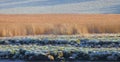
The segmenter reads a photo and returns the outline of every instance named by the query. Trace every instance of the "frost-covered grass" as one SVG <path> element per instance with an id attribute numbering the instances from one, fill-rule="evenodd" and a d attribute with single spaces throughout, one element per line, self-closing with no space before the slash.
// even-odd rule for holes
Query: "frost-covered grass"
<path id="1" fill-rule="evenodd" d="M 91 50 L 98 51 L 120 51 L 120 48 L 84 48 L 80 47 L 68 46 L 57 46 L 47 45 L 43 46 L 33 45 L 0 45 L 0 51 L 6 51 L 13 50 L 17 50 L 21 49 L 30 50 L 31 52 L 31 50 L 35 51 L 38 50 L 43 51 L 41 50 L 46 50 L 50 51 L 51 49 L 51 51 L 58 50 L 63 51 L 61 50 L 73 51 L 77 51 L 78 50 L 83 51 L 87 50 L 88 51 L 93 51 Z"/>
<path id="2" fill-rule="evenodd" d="M 62 60 L 110 60 L 108 59 L 109 57 L 110 56 L 117 57 L 116 61 L 117 60 L 119 60 L 118 58 L 120 58 L 120 48 L 83 48 L 79 47 L 67 46 L 53 46 L 49 45 L 45 46 L 31 45 L 18 45 L 20 46 L 16 45 L 0 45 L 0 58 L 3 59 L 16 59 L 31 60 L 44 60 L 46 57 L 46 60 L 53 60 L 57 61 Z M 106 57 L 102 59 L 98 58 L 102 56 L 102 55 Z M 93 58 L 95 57 L 98 59 Z M 35 58 L 36 56 L 37 58 L 37 59 Z M 43 59 L 41 58 L 44 57 Z M 65 59 L 60 59 L 63 58 Z M 113 60 L 115 59 L 110 59 Z M 39 57 L 40 55 L 40 59 Z"/>
<path id="3" fill-rule="evenodd" d="M 49 37 L 40 37 L 36 38 L 32 37 L 26 37 L 8 38 L 0 39 L 0 59 L 12 59 L 16 60 L 16 59 L 20 60 L 24 60 L 35 61 L 33 60 L 42 61 L 77 61 L 81 60 L 92 61 L 99 61 L 97 60 L 106 61 L 120 61 L 120 40 L 119 36 L 108 36 L 98 37 L 100 36 L 92 37 L 78 37 L 80 36 L 74 37 L 67 37 L 63 36 L 59 37 L 54 37 L 52 38 L 48 36 Z"/>

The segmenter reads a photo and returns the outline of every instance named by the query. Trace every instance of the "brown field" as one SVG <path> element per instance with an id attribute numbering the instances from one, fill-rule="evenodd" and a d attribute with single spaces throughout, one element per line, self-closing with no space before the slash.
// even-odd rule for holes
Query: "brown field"
<path id="1" fill-rule="evenodd" d="M 1 14 L 0 17 L 0 36 L 15 36 L 32 35 L 49 34 L 53 34 L 64 35 L 81 34 L 98 33 L 120 33 L 120 15 L 116 14 L 103 14 L 105 15 L 101 14 L 97 15 L 97 14 L 92 15 L 88 15 L 72 14 L 44 14 L 36 15 L 38 14 L 34 15 L 5 15 Z"/>

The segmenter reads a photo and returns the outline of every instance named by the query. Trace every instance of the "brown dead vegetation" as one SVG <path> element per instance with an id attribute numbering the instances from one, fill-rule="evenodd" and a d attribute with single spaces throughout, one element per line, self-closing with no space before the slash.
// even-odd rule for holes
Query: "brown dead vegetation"
<path id="1" fill-rule="evenodd" d="M 71 14 L 42 14 L 40 15 L 0 15 L 0 36 L 10 36 L 31 35 L 49 34 L 53 34 L 64 35 L 81 34 L 98 33 L 120 33 L 120 15 L 113 14 L 109 14 L 103 15 L 104 14 L 97 15 L 93 14 L 95 15 L 87 15 Z"/>

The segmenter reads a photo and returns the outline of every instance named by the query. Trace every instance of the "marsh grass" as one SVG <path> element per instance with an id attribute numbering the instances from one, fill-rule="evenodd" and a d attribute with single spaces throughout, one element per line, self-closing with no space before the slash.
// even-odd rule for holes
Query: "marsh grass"
<path id="1" fill-rule="evenodd" d="M 120 15 L 112 15 L 114 14 L 106 15 L 81 15 L 75 14 L 69 15 L 71 14 L 67 15 L 63 14 L 56 15 L 58 14 L 46 14 L 44 15 L 0 15 L 0 36 L 16 36 L 33 35 L 42 35 L 47 34 L 64 35 L 75 35 L 75 34 L 79 35 L 79 34 L 81 35 L 95 33 L 120 33 L 120 19 L 119 17 Z"/>
<path id="2" fill-rule="evenodd" d="M 9 23 L 5 23 L 7 24 L 0 24 L 0 36 L 11 36 L 24 35 L 22 36 L 27 35 L 33 35 L 48 34 L 63 35 L 67 35 L 82 34 L 97 33 L 119 33 L 120 31 L 120 25 L 113 25 L 115 26 L 111 25 L 102 25 L 104 24 L 97 25 L 93 24 L 95 25 L 90 24 L 92 25 L 89 24 L 87 25 L 71 24 L 72 25 L 67 24 L 69 25 L 65 24 L 54 25 L 52 24 L 44 24 L 44 25 L 37 23 L 33 23 L 35 24 L 30 23 L 26 24 L 27 23 L 23 24 L 25 23 L 20 24 L 20 23 L 15 24 Z"/>

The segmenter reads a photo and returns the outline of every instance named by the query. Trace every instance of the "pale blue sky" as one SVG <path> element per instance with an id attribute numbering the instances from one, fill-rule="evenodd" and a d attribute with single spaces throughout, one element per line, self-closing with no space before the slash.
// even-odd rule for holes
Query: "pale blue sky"
<path id="1" fill-rule="evenodd" d="M 68 13 L 72 14 L 70 13 L 81 14 L 120 14 L 120 0 L 0 0 L 0 14 L 42 14 L 57 13 Z"/>

